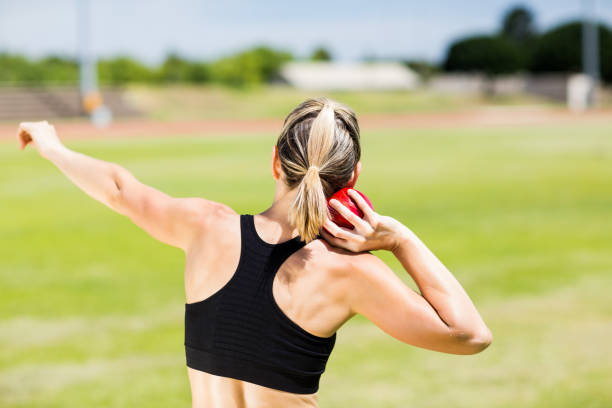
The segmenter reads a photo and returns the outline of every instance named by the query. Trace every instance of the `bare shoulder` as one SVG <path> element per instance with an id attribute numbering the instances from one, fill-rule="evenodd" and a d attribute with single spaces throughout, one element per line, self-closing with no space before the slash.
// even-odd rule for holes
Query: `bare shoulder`
<path id="1" fill-rule="evenodd" d="M 361 252 L 357 253 L 333 246 L 321 238 L 315 242 L 320 243 L 315 247 L 319 256 L 325 260 L 325 262 L 329 267 L 329 271 L 333 273 L 337 278 L 353 279 L 357 276 L 377 268 L 381 263 L 384 264 L 381 260 L 370 252 Z"/>
<path id="2" fill-rule="evenodd" d="M 194 207 L 195 215 L 197 222 L 201 225 L 203 232 L 212 231 L 222 231 L 236 224 L 239 214 L 229 206 L 223 203 L 206 200 L 199 202 L 201 203 L 196 203 Z"/>
<path id="3" fill-rule="evenodd" d="M 316 240 L 320 241 L 316 247 L 318 251 L 317 255 L 326 265 L 322 265 L 329 275 L 327 279 L 335 287 L 334 291 L 338 298 L 342 299 L 343 304 L 350 310 L 352 314 L 361 313 L 368 316 L 372 309 L 386 303 L 388 299 L 407 296 L 405 292 L 410 290 L 385 262 L 370 252 L 364 252 L 356 253 L 335 247 L 323 240 Z"/>
<path id="4" fill-rule="evenodd" d="M 194 236 L 190 244 L 186 250 L 190 251 L 195 247 L 209 241 L 210 237 L 219 237 L 219 231 L 234 231 L 239 223 L 237 220 L 239 216 L 231 207 L 225 204 L 208 200 L 201 198 L 183 198 L 182 205 L 183 209 L 182 213 L 183 221 L 189 223 L 194 231 Z"/>
<path id="5" fill-rule="evenodd" d="M 350 298 L 349 293 L 360 287 L 367 287 L 367 274 L 376 274 L 387 265 L 376 256 L 369 252 L 363 252 L 357 253 L 333 246 L 323 239 L 318 239 L 308 245 L 311 252 L 309 258 L 315 260 L 316 264 L 315 267 L 326 271 L 327 277 L 330 283 L 338 283 L 337 286 L 342 293 L 343 297 Z"/>

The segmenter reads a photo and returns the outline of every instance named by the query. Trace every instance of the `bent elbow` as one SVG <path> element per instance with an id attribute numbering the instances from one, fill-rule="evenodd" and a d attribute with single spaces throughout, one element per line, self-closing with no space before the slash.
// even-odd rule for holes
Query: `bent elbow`
<path id="1" fill-rule="evenodd" d="M 110 208 L 120 214 L 125 215 L 124 202 L 124 197 L 123 192 L 119 189 L 115 183 L 113 183 L 114 185 L 105 195 L 104 203 Z"/>
<path id="2" fill-rule="evenodd" d="M 126 183 L 129 177 L 133 177 L 130 172 L 120 166 L 116 165 L 113 162 L 109 181 L 106 189 L 105 200 L 106 200 L 105 204 L 116 212 L 127 216 L 126 193 L 125 189 Z"/>
<path id="3" fill-rule="evenodd" d="M 487 348 L 492 342 L 492 333 L 486 326 L 476 331 L 470 332 L 463 332 L 455 336 L 461 345 L 459 354 L 476 354 L 481 352 Z"/>
<path id="4" fill-rule="evenodd" d="M 486 327 L 473 334 L 467 341 L 469 345 L 469 350 L 473 352 L 468 354 L 476 354 L 486 349 L 492 342 L 492 334 L 490 330 Z"/>

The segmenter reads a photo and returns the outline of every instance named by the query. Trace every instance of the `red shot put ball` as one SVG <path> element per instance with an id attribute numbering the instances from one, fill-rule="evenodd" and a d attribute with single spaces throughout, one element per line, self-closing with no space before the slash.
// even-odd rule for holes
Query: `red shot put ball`
<path id="1" fill-rule="evenodd" d="M 351 188 L 344 188 L 334 193 L 328 200 L 328 208 L 331 216 L 331 220 L 338 225 L 345 228 L 354 229 L 354 226 L 347 220 L 334 208 L 330 204 L 331 199 L 335 199 L 348 208 L 352 212 L 361 218 L 365 217 L 364 216 L 357 203 L 348 195 L 348 190 Z M 368 205 L 373 209 L 373 206 L 370 200 L 361 192 L 353 188 L 358 194 L 362 196 Z"/>

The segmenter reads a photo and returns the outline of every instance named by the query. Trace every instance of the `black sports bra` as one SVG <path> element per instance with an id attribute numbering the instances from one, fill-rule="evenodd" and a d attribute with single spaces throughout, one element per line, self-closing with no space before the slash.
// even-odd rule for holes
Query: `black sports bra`
<path id="1" fill-rule="evenodd" d="M 318 391 L 320 377 L 336 341 L 336 333 L 329 337 L 320 337 L 306 331 L 289 318 L 279 307 L 272 295 L 272 283 L 278 269 L 287 258 L 305 245 L 299 236 L 278 244 L 271 244 L 262 240 L 256 232 L 252 215 L 240 215 L 241 233 L 241 252 L 239 262 L 234 274 L 225 286 L 204 300 L 186 304 L 185 315 L 185 339 L 186 361 L 188 367 L 220 376 L 233 378 L 292 393 L 309 394 Z"/>

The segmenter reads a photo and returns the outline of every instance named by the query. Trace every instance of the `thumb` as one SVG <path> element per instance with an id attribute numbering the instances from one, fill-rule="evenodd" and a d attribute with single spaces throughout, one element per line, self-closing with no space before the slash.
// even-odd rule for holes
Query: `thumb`
<path id="1" fill-rule="evenodd" d="M 20 143 L 20 148 L 22 151 L 25 147 L 32 139 L 31 135 L 27 126 L 22 124 L 19 128 L 17 134 L 18 139 Z"/>

